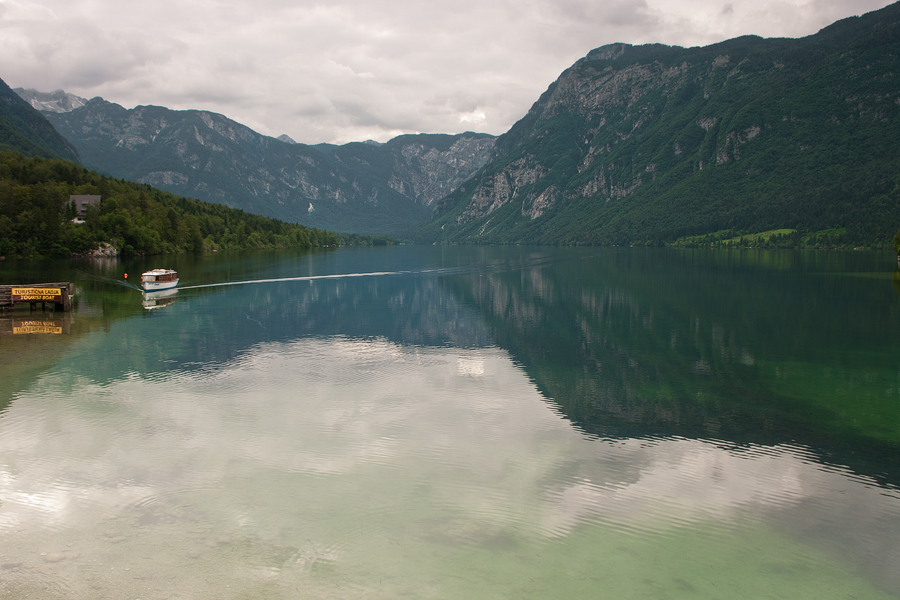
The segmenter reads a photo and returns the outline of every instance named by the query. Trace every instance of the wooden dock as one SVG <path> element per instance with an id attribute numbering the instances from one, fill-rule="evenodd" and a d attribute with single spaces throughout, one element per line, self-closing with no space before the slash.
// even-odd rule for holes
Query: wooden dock
<path id="1" fill-rule="evenodd" d="M 0 311 L 8 311 L 13 310 L 16 304 L 29 303 L 32 311 L 37 310 L 37 305 L 41 303 L 41 310 L 46 310 L 48 304 L 51 310 L 60 310 L 68 313 L 72 308 L 72 299 L 74 295 L 74 284 L 69 282 L 46 283 L 15 285 L 0 285 Z"/>

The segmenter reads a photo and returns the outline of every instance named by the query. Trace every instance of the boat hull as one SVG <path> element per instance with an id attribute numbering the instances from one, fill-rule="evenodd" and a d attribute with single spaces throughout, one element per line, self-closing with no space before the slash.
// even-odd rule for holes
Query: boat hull
<path id="1" fill-rule="evenodd" d="M 142 282 L 143 289 L 147 292 L 152 292 L 166 290 L 174 288 L 178 285 L 179 280 L 177 279 L 171 281 L 157 282 Z"/>

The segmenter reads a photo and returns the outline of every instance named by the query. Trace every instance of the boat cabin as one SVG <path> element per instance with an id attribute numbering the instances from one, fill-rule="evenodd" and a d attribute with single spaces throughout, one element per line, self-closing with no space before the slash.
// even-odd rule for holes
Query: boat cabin
<path id="1" fill-rule="evenodd" d="M 149 283 L 159 283 L 177 281 L 178 277 L 175 271 L 163 269 L 154 269 L 142 274 L 142 282 Z"/>

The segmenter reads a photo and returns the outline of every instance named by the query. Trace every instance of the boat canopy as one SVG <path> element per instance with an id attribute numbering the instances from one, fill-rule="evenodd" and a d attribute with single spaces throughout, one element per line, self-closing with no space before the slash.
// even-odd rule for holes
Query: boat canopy
<path id="1" fill-rule="evenodd" d="M 177 279 L 177 275 L 176 271 L 167 269 L 154 269 L 142 274 L 142 282 L 160 282 L 173 281 Z"/>

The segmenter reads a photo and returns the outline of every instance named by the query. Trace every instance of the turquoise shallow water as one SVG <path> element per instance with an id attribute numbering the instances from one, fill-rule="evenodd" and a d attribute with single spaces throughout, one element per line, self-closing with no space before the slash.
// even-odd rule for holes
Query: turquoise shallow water
<path id="1" fill-rule="evenodd" d="M 0 339 L 0 356 L 6 365 L 0 395 L 0 598 L 895 598 L 900 596 L 900 346 L 900 299 L 892 280 L 893 257 L 874 253 L 776 253 L 587 249 L 398 247 L 304 254 L 268 253 L 169 258 L 183 278 L 174 302 L 147 311 L 138 292 L 115 283 L 156 263 L 10 263 L 0 266 L 0 277 L 15 283 L 41 274 L 77 281 L 77 310 L 69 316 L 14 313 Z M 65 322 L 61 335 L 12 335 L 16 321 Z"/>

